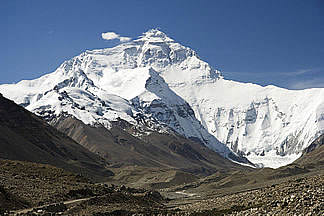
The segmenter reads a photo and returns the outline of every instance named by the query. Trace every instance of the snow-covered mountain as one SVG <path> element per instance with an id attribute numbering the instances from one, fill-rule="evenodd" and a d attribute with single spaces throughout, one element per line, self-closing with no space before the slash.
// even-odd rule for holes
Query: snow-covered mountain
<path id="1" fill-rule="evenodd" d="M 151 130 L 166 132 L 171 129 L 188 138 L 199 139 L 202 143 L 226 156 L 232 151 L 242 155 L 246 155 L 252 162 L 259 163 L 272 167 L 282 166 L 298 158 L 302 150 L 324 131 L 324 89 L 311 89 L 299 91 L 288 90 L 271 86 L 264 87 L 252 84 L 248 84 L 225 80 L 218 70 L 213 69 L 209 64 L 201 60 L 193 50 L 179 44 L 159 30 L 154 29 L 145 33 L 137 39 L 111 48 L 87 51 L 63 63 L 56 71 L 34 80 L 22 81 L 16 84 L 0 85 L 0 93 L 50 121 L 64 112 L 72 115 L 86 123 L 94 125 L 100 123 L 109 128 L 111 122 L 121 118 L 139 127 L 145 134 Z"/>

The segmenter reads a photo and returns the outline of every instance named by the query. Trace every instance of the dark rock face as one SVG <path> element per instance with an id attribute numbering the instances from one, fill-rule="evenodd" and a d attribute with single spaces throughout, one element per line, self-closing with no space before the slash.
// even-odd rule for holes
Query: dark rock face
<path id="1" fill-rule="evenodd" d="M 324 134 L 319 137 L 305 149 L 303 150 L 303 154 L 306 154 L 311 152 L 318 148 L 320 148 L 323 144 L 324 146 Z"/>
<path id="2" fill-rule="evenodd" d="M 323 134 L 314 141 L 310 146 L 305 149 L 304 150 L 302 156 L 293 163 L 296 163 L 306 167 L 307 168 L 313 170 L 313 169 L 322 171 L 324 167 L 324 134 Z"/>

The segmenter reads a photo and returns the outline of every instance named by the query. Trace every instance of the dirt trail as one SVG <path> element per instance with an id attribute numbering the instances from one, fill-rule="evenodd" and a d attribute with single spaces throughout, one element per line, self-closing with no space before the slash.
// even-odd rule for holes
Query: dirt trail
<path id="1" fill-rule="evenodd" d="M 29 212 L 33 211 L 37 209 L 41 209 L 46 208 L 52 206 L 64 204 L 65 205 L 75 204 L 81 202 L 88 200 L 95 197 L 95 196 L 91 197 L 85 198 L 71 200 L 65 201 L 64 202 L 52 203 L 44 205 L 31 208 L 20 210 L 14 211 L 8 215 L 10 215 L 17 216 L 15 215 L 25 214 Z"/>

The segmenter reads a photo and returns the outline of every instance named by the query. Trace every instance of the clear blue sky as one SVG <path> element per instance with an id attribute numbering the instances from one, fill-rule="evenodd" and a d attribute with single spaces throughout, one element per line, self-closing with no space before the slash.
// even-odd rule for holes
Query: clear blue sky
<path id="1" fill-rule="evenodd" d="M 310 87 L 324 87 L 324 0 L 203 0 L 199 1 L 191 0 L 149 1 L 133 0 L 112 1 L 88 0 L 56 0 L 52 1 L 36 0 L 2 0 L 0 8 L 0 23 L 1 27 L 0 44 L 2 49 L 0 53 L 1 71 L 0 83 L 9 83 L 16 82 L 22 79 L 32 79 L 53 71 L 64 61 L 87 49 L 110 47 L 116 45 L 118 41 L 106 41 L 101 38 L 101 32 L 112 31 L 116 32 L 123 36 L 136 37 L 149 29 L 158 27 L 177 41 L 196 50 L 201 58 L 222 71 L 225 78 L 246 82 L 250 82 L 266 85 L 272 84 L 283 87 L 294 89 Z"/>

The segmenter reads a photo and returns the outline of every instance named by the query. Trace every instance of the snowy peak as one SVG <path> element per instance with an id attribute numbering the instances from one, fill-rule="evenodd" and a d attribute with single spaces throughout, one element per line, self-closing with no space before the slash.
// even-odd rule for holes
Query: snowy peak
<path id="1" fill-rule="evenodd" d="M 172 40 L 159 30 L 153 29 L 143 34 L 143 36 L 136 40 L 121 44 L 112 48 L 88 51 L 74 58 L 75 59 L 63 68 L 66 70 L 76 70 L 77 67 L 81 68 L 96 85 L 105 89 L 107 85 L 107 81 L 112 73 L 123 74 L 123 70 L 129 70 L 152 67 L 157 73 L 161 75 L 170 86 L 177 85 L 196 84 L 198 85 L 205 82 L 214 82 L 222 77 L 219 71 L 214 69 L 207 63 L 201 60 L 195 51 Z"/>
<path id="2" fill-rule="evenodd" d="M 28 109 L 40 115 L 58 116 L 62 112 L 72 115 L 87 124 L 93 124 L 100 123 L 109 126 L 110 122 L 119 118 L 135 125 L 140 125 L 138 118 L 145 119 L 145 123 L 153 130 L 160 131 L 165 125 L 183 136 L 198 139 L 207 146 L 227 156 L 230 149 L 238 154 L 246 155 L 252 162 L 259 163 L 272 167 L 282 166 L 295 160 L 306 147 L 324 131 L 324 89 L 311 89 L 300 91 L 292 91 L 272 86 L 264 87 L 249 83 L 241 83 L 223 79 L 220 72 L 199 58 L 195 51 L 178 43 L 159 30 L 153 28 L 136 39 L 111 48 L 92 50 L 87 51 L 65 62 L 54 72 L 33 80 L 25 80 L 16 84 L 0 85 L 0 92 L 5 96 L 24 106 Z"/>
<path id="3" fill-rule="evenodd" d="M 174 40 L 170 38 L 163 32 L 157 29 L 152 29 L 144 33 L 143 34 L 143 35 L 139 37 L 140 38 L 135 41 L 139 41 L 156 42 L 173 42 Z"/>

